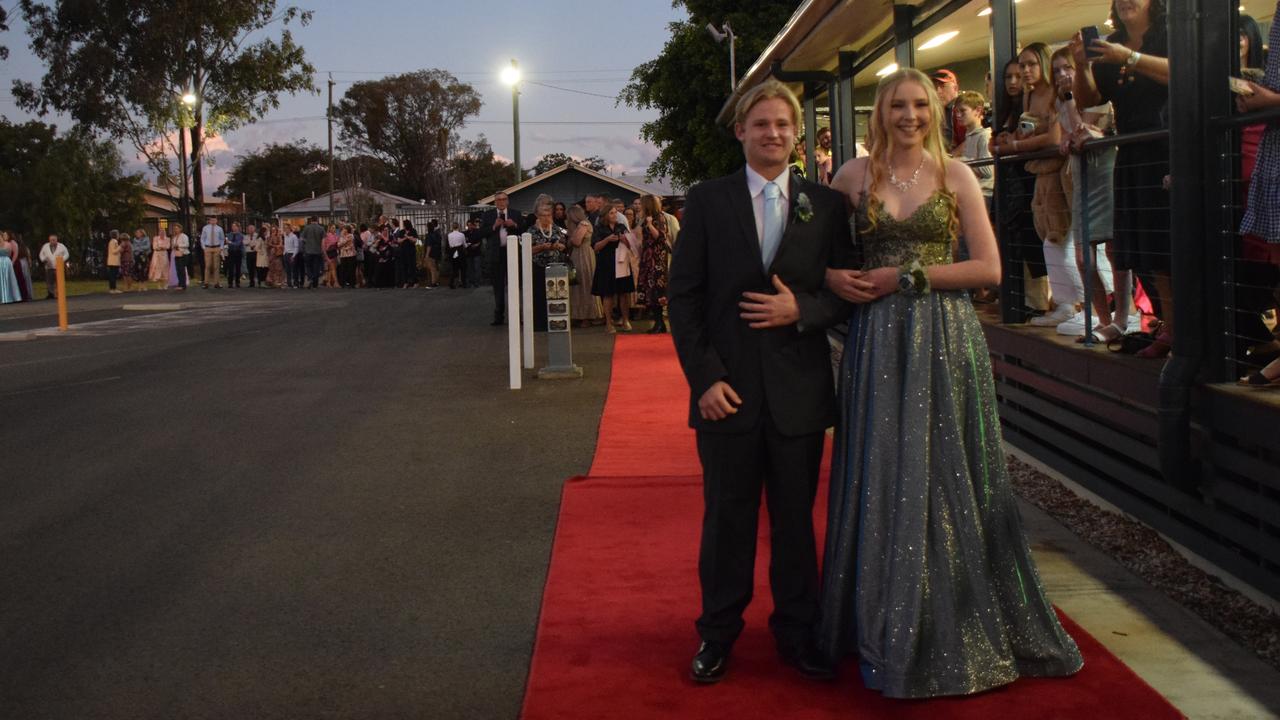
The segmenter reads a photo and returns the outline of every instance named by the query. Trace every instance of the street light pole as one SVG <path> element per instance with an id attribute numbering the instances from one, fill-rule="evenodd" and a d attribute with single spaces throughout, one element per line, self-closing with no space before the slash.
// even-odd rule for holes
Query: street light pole
<path id="1" fill-rule="evenodd" d="M 515 183 L 519 184 L 522 180 L 522 172 L 520 160 L 519 102 L 519 86 L 521 75 L 516 59 L 511 59 L 509 67 L 502 70 L 501 77 L 502 82 L 511 86 L 512 92 L 514 151 Z"/>
<path id="2" fill-rule="evenodd" d="M 335 83 L 330 72 L 328 83 L 328 106 L 327 110 L 328 132 L 328 154 L 329 176 L 329 222 L 333 222 L 335 213 L 334 204 L 335 184 L 334 179 L 335 174 L 333 148 L 333 91 Z"/>
<path id="3" fill-rule="evenodd" d="M 729 44 L 730 70 L 730 83 L 731 93 L 735 91 L 737 82 L 736 77 L 736 37 L 730 24 L 726 21 L 721 28 L 717 28 L 709 22 L 706 26 L 709 32 L 717 42 L 722 42 L 727 39 Z"/>

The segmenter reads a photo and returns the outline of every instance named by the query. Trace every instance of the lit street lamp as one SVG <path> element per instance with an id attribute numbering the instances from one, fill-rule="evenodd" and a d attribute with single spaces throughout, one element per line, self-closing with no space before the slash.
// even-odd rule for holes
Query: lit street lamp
<path id="1" fill-rule="evenodd" d="M 519 85 L 521 78 L 521 73 L 515 59 L 511 59 L 510 66 L 503 69 L 500 74 L 501 81 L 512 88 L 514 151 L 515 184 L 522 182 L 522 174 L 520 158 L 519 109 L 518 110 Z"/>

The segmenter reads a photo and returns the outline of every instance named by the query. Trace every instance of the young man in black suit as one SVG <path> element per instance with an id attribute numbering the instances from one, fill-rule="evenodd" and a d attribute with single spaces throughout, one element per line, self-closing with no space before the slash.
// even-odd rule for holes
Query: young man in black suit
<path id="1" fill-rule="evenodd" d="M 508 240 L 517 242 L 522 229 L 519 212 L 509 210 L 509 197 L 500 191 L 495 197 L 495 209 L 487 211 L 480 217 L 479 230 L 482 236 L 489 272 L 495 295 L 495 307 L 493 325 L 502 325 L 505 321 L 507 266 L 507 246 Z"/>
<path id="2" fill-rule="evenodd" d="M 769 621 L 782 661 L 815 680 L 833 677 L 833 670 L 814 650 L 811 632 L 817 614 L 818 578 L 812 513 L 826 429 L 837 419 L 833 375 L 826 328 L 848 317 L 849 306 L 823 286 L 827 267 L 850 267 L 852 249 L 844 195 L 792 174 L 788 165 L 800 117 L 798 101 L 784 85 L 769 80 L 743 96 L 735 113 L 735 133 L 743 147 L 747 166 L 734 174 L 695 185 L 687 194 L 681 237 L 676 247 L 668 288 L 671 328 L 682 367 L 691 389 L 690 418 L 703 468 L 705 505 L 699 563 L 703 611 L 695 624 L 702 641 L 691 666 L 693 680 L 709 684 L 722 678 L 733 644 L 743 627 L 742 613 L 751 600 L 760 496 L 763 485 L 772 529 L 770 580 L 775 609 Z"/>

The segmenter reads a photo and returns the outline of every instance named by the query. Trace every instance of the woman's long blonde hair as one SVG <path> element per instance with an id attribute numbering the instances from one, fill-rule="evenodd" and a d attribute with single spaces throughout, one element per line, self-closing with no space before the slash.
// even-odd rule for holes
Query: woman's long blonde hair
<path id="1" fill-rule="evenodd" d="M 905 82 L 914 82 L 924 89 L 929 100 L 929 126 L 925 131 L 924 149 L 937 160 L 937 174 L 938 192 L 949 200 L 948 228 L 953 241 L 958 237 L 960 226 L 957 208 L 957 199 L 946 183 L 946 163 L 949 156 L 943 145 L 941 129 L 943 106 L 930 79 L 916 68 L 903 68 L 883 78 L 878 85 L 868 131 L 870 139 L 868 166 L 870 179 L 864 203 L 868 225 L 863 231 L 874 231 L 880 219 L 881 207 L 878 192 L 888 177 L 888 160 L 895 148 L 895 142 L 885 123 L 885 112 L 898 86 Z"/>

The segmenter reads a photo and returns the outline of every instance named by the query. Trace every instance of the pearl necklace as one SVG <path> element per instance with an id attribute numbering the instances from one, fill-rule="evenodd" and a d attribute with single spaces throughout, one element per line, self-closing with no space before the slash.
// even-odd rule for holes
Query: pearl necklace
<path id="1" fill-rule="evenodd" d="M 902 193 L 908 193 L 919 181 L 920 173 L 924 166 L 928 156 L 924 154 L 920 164 L 909 179 L 905 181 L 899 180 L 896 176 L 892 163 L 890 162 L 888 183 Z"/>

